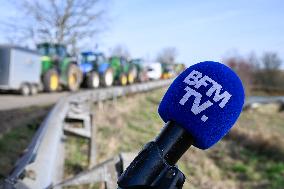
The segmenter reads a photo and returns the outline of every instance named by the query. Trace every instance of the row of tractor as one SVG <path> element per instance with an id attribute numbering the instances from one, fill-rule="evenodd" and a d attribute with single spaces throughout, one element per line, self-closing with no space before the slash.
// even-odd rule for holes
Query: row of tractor
<path id="1" fill-rule="evenodd" d="M 127 60 L 126 58 L 115 56 L 108 58 L 101 52 L 86 51 L 81 53 L 79 57 L 69 55 L 66 46 L 61 44 L 45 43 L 37 44 L 37 51 L 34 51 L 24 48 L 12 46 L 0 46 L 0 89 L 11 90 L 18 90 L 24 95 L 31 95 L 35 94 L 39 91 L 53 92 L 65 89 L 72 91 L 78 90 L 81 86 L 87 88 L 109 87 L 115 85 L 120 85 L 124 86 L 136 82 L 144 82 L 150 79 L 158 79 L 162 78 L 167 79 L 175 76 L 177 65 L 163 65 L 159 63 L 146 63 L 141 59 L 137 59 Z"/>

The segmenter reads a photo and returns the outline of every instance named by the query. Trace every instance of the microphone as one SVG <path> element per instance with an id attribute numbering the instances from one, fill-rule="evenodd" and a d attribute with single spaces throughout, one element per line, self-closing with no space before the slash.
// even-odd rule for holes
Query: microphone
<path id="1" fill-rule="evenodd" d="M 124 189 L 150 188 L 173 189 L 182 188 L 185 178 L 175 165 L 176 163 L 191 145 L 203 150 L 210 148 L 220 140 L 227 134 L 238 118 L 242 110 L 245 96 L 242 82 L 233 70 L 221 63 L 210 61 L 205 61 L 189 67 L 176 78 L 166 92 L 158 108 L 158 112 L 163 121 L 166 123 L 161 132 L 153 142 L 148 143 L 119 178 L 118 183 L 119 188 Z"/>

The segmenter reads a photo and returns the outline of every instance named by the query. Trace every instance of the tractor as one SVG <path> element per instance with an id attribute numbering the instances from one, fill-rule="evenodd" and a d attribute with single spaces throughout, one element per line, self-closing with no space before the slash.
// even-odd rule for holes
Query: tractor
<path id="1" fill-rule="evenodd" d="M 178 63 L 174 65 L 174 69 L 176 74 L 177 75 L 184 71 L 186 68 L 186 66 L 182 63 Z"/>
<path id="2" fill-rule="evenodd" d="M 106 87 L 112 86 L 113 82 L 113 71 L 109 66 L 109 64 L 103 53 L 87 52 L 82 52 L 81 55 L 82 60 L 80 66 L 80 68 L 83 74 L 83 83 L 86 87 L 91 88 L 98 88 L 99 86 L 100 85 Z"/>
<path id="3" fill-rule="evenodd" d="M 147 73 L 144 61 L 143 59 L 133 59 L 130 61 L 131 67 L 135 67 L 133 69 L 133 73 L 135 81 L 136 82 L 144 82 L 148 80 Z"/>
<path id="4" fill-rule="evenodd" d="M 113 73 L 113 77 L 115 82 L 123 86 L 127 85 L 128 84 L 133 84 L 135 80 L 135 72 L 137 72 L 136 67 L 131 65 L 126 59 L 126 58 L 115 56 L 114 56 L 110 58 L 109 63 L 110 61 L 109 67 L 112 69 Z"/>
<path id="5" fill-rule="evenodd" d="M 61 44 L 45 43 L 37 44 L 37 48 L 42 57 L 41 61 L 42 63 L 41 77 L 43 85 L 44 90 L 48 92 L 53 92 L 58 90 L 63 87 L 71 91 L 75 91 L 79 89 L 82 79 L 82 74 L 75 59 L 69 56 L 67 52 L 66 46 Z"/>
<path id="6" fill-rule="evenodd" d="M 163 63 L 162 66 L 162 79 L 169 79 L 174 77 L 175 75 L 174 64 L 167 64 Z"/>

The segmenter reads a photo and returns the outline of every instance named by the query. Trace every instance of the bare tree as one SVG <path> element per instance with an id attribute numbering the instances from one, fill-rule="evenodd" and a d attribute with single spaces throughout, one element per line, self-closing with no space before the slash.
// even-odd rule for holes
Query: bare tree
<path id="1" fill-rule="evenodd" d="M 251 64 L 255 72 L 257 69 L 260 69 L 260 61 L 258 57 L 254 52 L 250 52 L 247 57 L 247 60 L 249 64 Z"/>
<path id="2" fill-rule="evenodd" d="M 262 58 L 262 62 L 264 70 L 279 70 L 281 66 L 282 62 L 277 53 L 273 52 L 268 52 L 264 53 L 264 54 Z"/>
<path id="3" fill-rule="evenodd" d="M 277 53 L 273 52 L 265 52 L 262 58 L 261 65 L 262 70 L 259 74 L 260 76 L 260 80 L 264 87 L 268 88 L 275 87 L 279 87 L 283 86 L 283 82 L 284 80 L 282 77 L 281 70 L 280 70 L 282 62 Z"/>
<path id="4" fill-rule="evenodd" d="M 103 30 L 101 22 L 105 14 L 105 7 L 101 0 L 24 0 L 18 1 L 12 1 L 18 12 L 18 17 L 9 20 L 8 22 L 4 23 L 6 30 L 10 31 L 10 35 L 6 37 L 18 42 L 29 39 L 34 43 L 45 41 L 46 42 L 63 43 L 71 46 L 74 48 L 78 44 L 79 40 L 91 38 L 101 30 Z"/>
<path id="5" fill-rule="evenodd" d="M 127 47 L 122 45 L 118 45 L 114 47 L 111 51 L 111 56 L 115 56 L 122 57 L 128 59 L 131 57 L 130 53 Z"/>
<path id="6" fill-rule="evenodd" d="M 172 64 L 176 62 L 176 60 L 178 53 L 176 48 L 172 47 L 168 47 L 166 48 L 165 48 L 159 53 L 157 57 L 157 61 L 162 63 L 165 64 Z"/>
<path id="7" fill-rule="evenodd" d="M 238 56 L 227 57 L 224 61 L 224 63 L 233 69 L 240 77 L 245 88 L 247 94 L 249 94 L 251 92 L 251 88 L 254 81 L 253 75 L 254 73 L 254 66 L 250 61 L 245 58 L 238 55 Z"/>
<path id="8" fill-rule="evenodd" d="M 258 89 L 267 91 L 280 89 L 284 89 L 284 75 L 282 69 L 281 71 L 281 66 L 282 62 L 277 53 L 272 52 L 268 52 L 263 54 L 262 58 L 258 58 L 254 53 L 250 53 L 248 57 L 241 56 L 237 53 L 232 54 L 224 59 L 225 64 L 226 64 L 232 68 L 237 72 L 241 79 L 246 89 L 247 93 L 251 92 L 251 89 Z"/>

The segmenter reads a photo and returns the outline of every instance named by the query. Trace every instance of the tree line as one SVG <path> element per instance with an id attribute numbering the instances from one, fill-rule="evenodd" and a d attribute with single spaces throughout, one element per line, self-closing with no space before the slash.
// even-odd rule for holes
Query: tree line
<path id="1" fill-rule="evenodd" d="M 246 92 L 249 93 L 255 90 L 264 90 L 269 92 L 272 91 L 284 91 L 284 72 L 282 68 L 282 61 L 279 56 L 276 52 L 266 52 L 262 54 L 264 55 L 258 57 L 253 53 L 246 57 L 241 56 L 239 55 L 235 55 L 224 58 L 223 62 L 230 67 L 236 71 L 240 77 L 246 89 Z"/>

